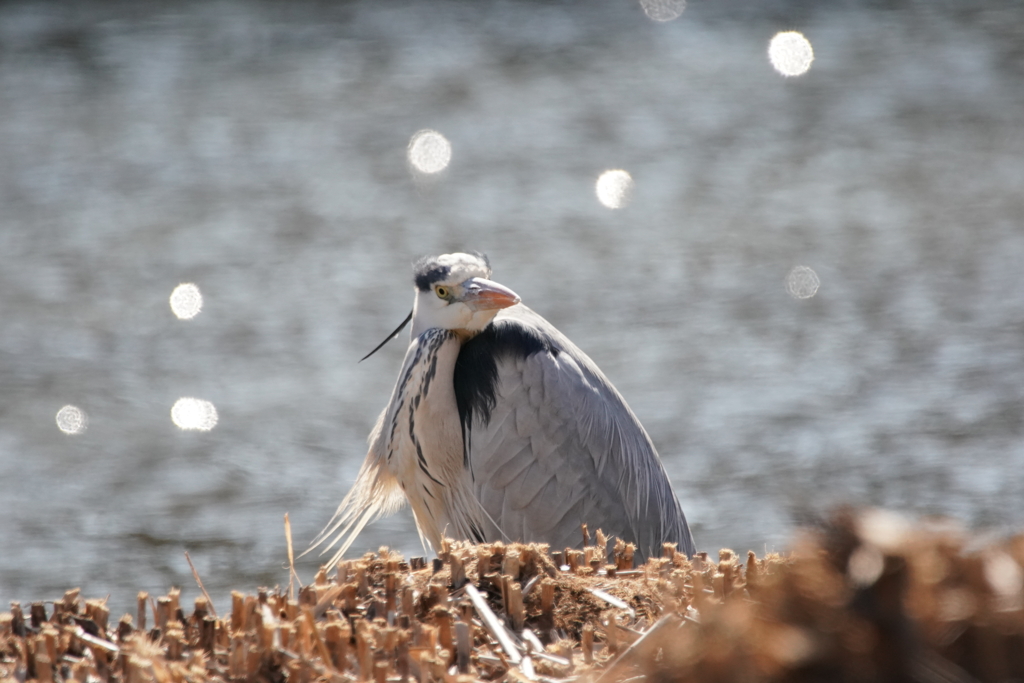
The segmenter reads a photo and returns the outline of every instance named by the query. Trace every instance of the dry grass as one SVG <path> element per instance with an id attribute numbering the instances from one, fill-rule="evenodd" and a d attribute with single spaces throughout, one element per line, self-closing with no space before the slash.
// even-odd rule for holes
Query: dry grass
<path id="1" fill-rule="evenodd" d="M 633 570 L 630 548 L 620 543 L 611 551 L 601 534 L 593 546 L 551 553 L 545 546 L 448 543 L 434 562 L 408 561 L 386 550 L 343 563 L 291 597 L 280 589 L 234 594 L 231 614 L 218 619 L 203 596 L 185 611 L 175 589 L 155 601 L 140 593 L 138 614 L 110 624 L 104 601 L 82 599 L 75 589 L 51 605 L 33 602 L 27 613 L 18 603 L 0 617 L 0 680 L 156 682 L 253 681 L 375 681 L 550 680 L 616 681 L 645 676 L 658 680 L 997 681 L 1024 677 L 1024 536 L 973 550 L 966 535 L 949 523 L 913 523 L 878 510 L 838 513 L 827 526 L 801 533 L 789 554 L 742 558 L 724 549 L 715 561 L 702 554 L 690 561 L 667 547 L 665 556 Z"/>

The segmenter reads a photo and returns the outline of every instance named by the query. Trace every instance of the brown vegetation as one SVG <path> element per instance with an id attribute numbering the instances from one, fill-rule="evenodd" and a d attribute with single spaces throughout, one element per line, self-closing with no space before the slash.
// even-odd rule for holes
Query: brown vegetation
<path id="1" fill-rule="evenodd" d="M 27 612 L 17 603 L 0 616 L 0 680 L 160 683 L 219 681 L 390 681 L 550 680 L 619 681 L 643 675 L 658 680 L 958 681 L 1024 679 L 1024 536 L 973 550 L 966 535 L 949 523 L 914 523 L 880 510 L 840 513 L 827 526 L 802 533 L 789 554 L 742 558 L 724 549 L 715 562 L 702 553 L 691 561 L 666 545 L 665 556 L 633 569 L 631 547 L 619 542 L 612 549 L 599 531 L 593 545 L 551 553 L 544 545 L 447 543 L 434 563 L 415 558 L 409 562 L 387 550 L 342 562 L 335 572 L 320 571 L 312 584 L 295 591 L 259 589 L 254 596 L 233 592 L 231 614 L 219 619 L 204 596 L 186 611 L 175 588 L 155 601 L 140 593 L 138 613 L 111 623 L 104 600 L 82 600 L 77 589 L 51 604 L 33 603 Z"/>

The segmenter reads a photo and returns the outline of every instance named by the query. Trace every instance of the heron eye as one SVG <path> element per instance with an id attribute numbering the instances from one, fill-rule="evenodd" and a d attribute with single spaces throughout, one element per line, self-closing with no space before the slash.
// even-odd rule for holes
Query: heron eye
<path id="1" fill-rule="evenodd" d="M 435 288 L 436 295 L 441 298 L 446 298 L 450 295 L 449 289 L 443 286 L 439 286 Z"/>

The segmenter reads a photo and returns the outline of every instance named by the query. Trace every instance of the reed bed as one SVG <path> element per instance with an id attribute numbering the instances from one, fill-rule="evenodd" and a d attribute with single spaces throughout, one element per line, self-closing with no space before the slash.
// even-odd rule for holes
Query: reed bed
<path id="1" fill-rule="evenodd" d="M 406 681 L 457 683 L 472 681 L 575 681 L 599 683 L 647 678 L 662 681 L 998 681 L 1024 678 L 1024 535 L 981 546 L 952 522 L 912 522 L 885 511 L 843 511 L 818 528 L 802 531 L 788 553 L 742 557 L 729 550 L 688 559 L 667 544 L 661 557 L 634 568 L 632 547 L 583 530 L 582 548 L 553 551 L 544 545 L 445 543 L 437 559 L 404 558 L 385 549 L 320 570 L 311 584 L 232 593 L 231 614 L 217 615 L 206 595 L 184 606 L 177 588 L 155 598 L 140 592 L 137 613 L 112 620 L 104 600 L 85 599 L 74 589 L 53 602 L 15 603 L 0 618 L 0 681 L 152 683 Z"/>

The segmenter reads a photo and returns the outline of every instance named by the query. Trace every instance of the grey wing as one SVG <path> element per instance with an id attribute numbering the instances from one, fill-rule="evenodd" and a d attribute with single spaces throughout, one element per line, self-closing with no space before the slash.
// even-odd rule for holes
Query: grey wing
<path id="1" fill-rule="evenodd" d="M 468 465 L 472 472 L 475 493 L 497 528 L 491 530 L 494 538 L 548 542 L 553 548 L 576 547 L 582 542 L 581 523 L 636 544 L 642 558 L 659 554 L 662 542 L 673 542 L 690 556 L 695 550 L 684 515 L 650 439 L 621 396 L 588 357 L 540 316 L 521 305 L 503 311 L 492 326 L 492 333 L 480 341 L 479 353 L 494 357 L 492 403 L 487 410 L 473 410 L 464 422 Z"/>

